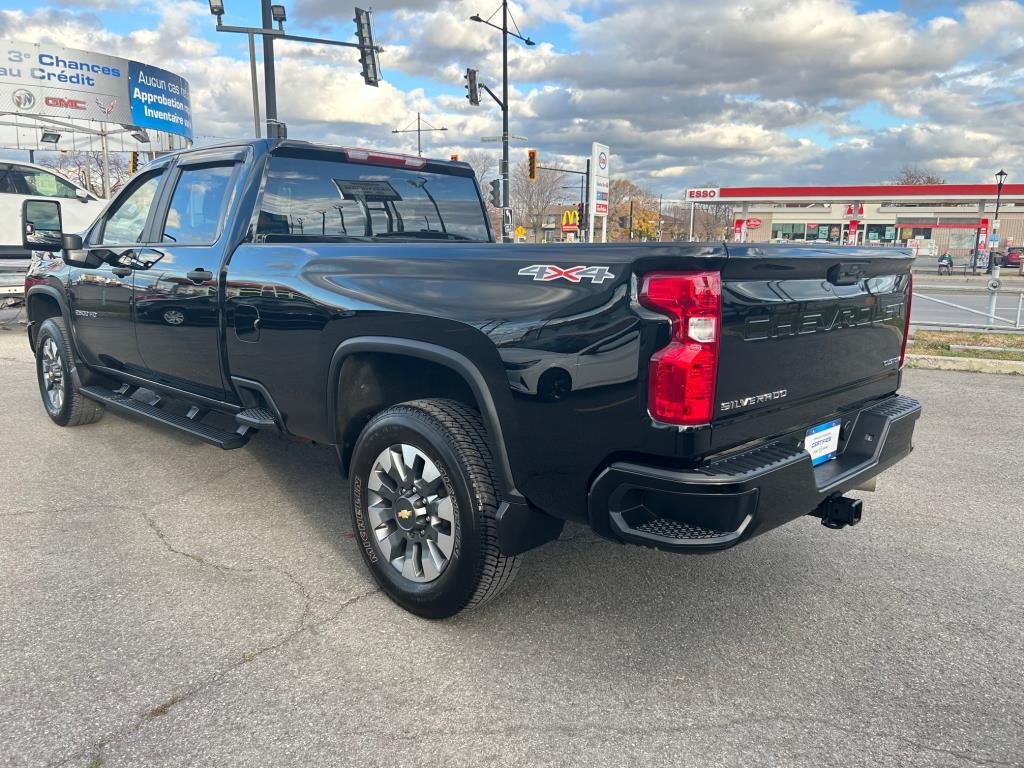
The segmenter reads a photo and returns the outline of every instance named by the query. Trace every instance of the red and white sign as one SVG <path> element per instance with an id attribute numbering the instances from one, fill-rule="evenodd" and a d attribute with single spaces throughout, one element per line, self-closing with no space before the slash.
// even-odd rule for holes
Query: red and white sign
<path id="1" fill-rule="evenodd" d="M 748 230 L 752 230 L 760 228 L 764 222 L 758 218 L 748 218 L 746 221 L 746 225 Z"/>
<path id="2" fill-rule="evenodd" d="M 851 219 L 848 226 L 848 238 L 847 240 L 848 244 L 853 245 L 857 244 L 857 238 L 859 226 L 859 221 L 855 219 Z"/>
<path id="3" fill-rule="evenodd" d="M 740 218 L 736 218 L 734 222 L 734 242 L 744 242 L 744 219 Z"/>
<path id="4" fill-rule="evenodd" d="M 686 199 L 691 201 L 706 200 L 717 200 L 720 195 L 720 188 L 696 188 L 687 190 Z"/>
<path id="5" fill-rule="evenodd" d="M 987 218 L 982 218 L 979 224 L 978 247 L 980 249 L 988 249 L 989 221 Z"/>

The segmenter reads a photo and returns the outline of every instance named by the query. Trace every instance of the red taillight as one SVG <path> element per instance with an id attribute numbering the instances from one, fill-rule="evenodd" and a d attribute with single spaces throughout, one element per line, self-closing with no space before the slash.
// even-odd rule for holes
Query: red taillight
<path id="1" fill-rule="evenodd" d="M 899 366 L 901 370 L 904 366 L 906 353 L 906 348 L 909 336 L 910 326 L 910 319 L 912 303 L 913 289 L 913 278 L 912 273 L 908 273 L 908 281 L 907 296 L 905 310 L 906 312 L 904 332 L 901 347 Z"/>
<path id="2" fill-rule="evenodd" d="M 667 315 L 672 319 L 672 341 L 652 357 L 649 368 L 648 410 L 657 421 L 683 425 L 707 424 L 712 420 L 717 372 L 721 318 L 721 281 L 719 272 L 700 272 L 658 272 L 647 274 L 642 281 L 639 298 L 642 305 Z"/>

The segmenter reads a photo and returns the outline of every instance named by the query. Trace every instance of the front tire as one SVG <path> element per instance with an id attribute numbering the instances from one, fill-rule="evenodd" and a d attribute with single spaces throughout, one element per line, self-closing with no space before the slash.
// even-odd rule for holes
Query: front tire
<path id="1" fill-rule="evenodd" d="M 364 429 L 354 449 L 351 470 L 351 504 L 354 530 L 364 559 L 377 582 L 393 601 L 416 615 L 433 619 L 445 618 L 493 600 L 511 584 L 520 560 L 503 555 L 498 547 L 495 517 L 499 497 L 491 468 L 491 457 L 482 420 L 477 412 L 453 400 L 424 399 L 393 406 L 374 417 Z"/>
<path id="2" fill-rule="evenodd" d="M 96 422 L 103 414 L 103 407 L 80 394 L 80 382 L 75 368 L 67 330 L 63 318 L 53 316 L 42 323 L 36 341 L 36 361 L 37 377 L 44 406 L 49 417 L 59 426 L 76 426 Z"/>

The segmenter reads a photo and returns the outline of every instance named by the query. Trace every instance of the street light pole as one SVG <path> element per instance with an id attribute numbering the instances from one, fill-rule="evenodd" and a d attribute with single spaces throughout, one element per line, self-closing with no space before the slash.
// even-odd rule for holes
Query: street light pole
<path id="1" fill-rule="evenodd" d="M 989 247 L 989 258 L 988 271 L 992 276 L 988 286 L 989 296 L 988 311 L 990 327 L 995 327 L 998 296 L 1000 268 L 995 262 L 995 250 Z M 996 208 L 994 218 L 993 231 L 998 233 L 998 226 L 1002 188 L 1008 174 L 1002 169 L 995 175 L 997 186 Z"/>
<path id="2" fill-rule="evenodd" d="M 274 37 L 265 33 L 262 37 L 263 45 L 264 72 L 265 82 L 265 109 L 268 126 L 268 136 L 271 132 L 271 123 L 277 123 L 276 87 L 274 55 Z M 271 6 L 271 0 L 261 0 L 262 18 L 262 25 L 264 29 L 273 29 L 273 18 Z"/>
<path id="3" fill-rule="evenodd" d="M 1008 174 L 1002 169 L 995 174 L 997 184 L 997 190 L 996 205 L 994 217 L 993 232 L 998 233 L 998 226 L 1002 191 L 1005 180 Z M 997 277 L 999 274 L 999 268 L 994 263 L 994 249 L 990 245 L 989 250 L 989 260 L 987 272 Z"/>
<path id="4" fill-rule="evenodd" d="M 268 138 L 285 138 L 286 126 L 278 120 L 274 56 L 274 38 L 278 39 L 359 49 L 363 65 L 362 74 L 366 85 L 378 86 L 380 76 L 377 55 L 382 49 L 373 43 L 370 16 L 370 12 L 356 8 L 357 44 L 322 38 L 285 34 L 286 11 L 283 5 L 271 4 L 271 0 L 261 0 L 262 27 L 246 27 L 223 25 L 225 11 L 224 0 L 209 0 L 210 13 L 216 17 L 216 31 L 244 34 L 248 36 L 253 99 L 253 108 L 256 138 L 260 137 L 259 105 L 255 53 L 255 34 L 262 37 L 264 58 L 266 127 Z M 278 28 L 273 28 L 275 22 Z"/>
<path id="5" fill-rule="evenodd" d="M 533 40 L 520 34 L 516 25 L 516 32 L 510 32 L 508 25 L 509 21 L 508 0 L 502 0 L 501 8 L 502 14 L 502 23 L 499 27 L 488 19 L 484 19 L 477 14 L 471 15 L 470 20 L 486 24 L 500 30 L 502 34 L 502 96 L 499 103 L 502 111 L 502 158 L 500 170 L 503 216 L 502 243 L 514 242 L 510 232 L 506 231 L 506 218 L 509 214 L 505 213 L 510 207 L 509 144 L 510 140 L 509 119 L 508 56 L 508 37 L 512 35 L 528 46 L 536 45 Z M 490 89 L 484 87 L 490 94 Z"/>
<path id="6" fill-rule="evenodd" d="M 508 9 L 507 0 L 503 0 L 502 5 L 503 16 L 502 29 L 502 53 L 503 63 L 502 86 L 502 165 L 501 169 L 502 179 L 502 204 L 504 209 L 510 208 L 509 152 L 509 114 L 508 91 Z M 503 242 L 513 242 L 504 225 L 504 212 L 502 238 Z"/>

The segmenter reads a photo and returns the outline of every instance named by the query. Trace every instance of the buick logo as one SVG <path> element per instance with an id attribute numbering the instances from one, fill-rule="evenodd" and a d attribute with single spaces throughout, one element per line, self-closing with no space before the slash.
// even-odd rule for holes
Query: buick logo
<path id="1" fill-rule="evenodd" d="M 33 93 L 25 89 L 18 89 L 13 92 L 12 96 L 12 100 L 15 106 L 21 110 L 28 110 L 33 108 L 36 103 L 36 98 Z"/>

